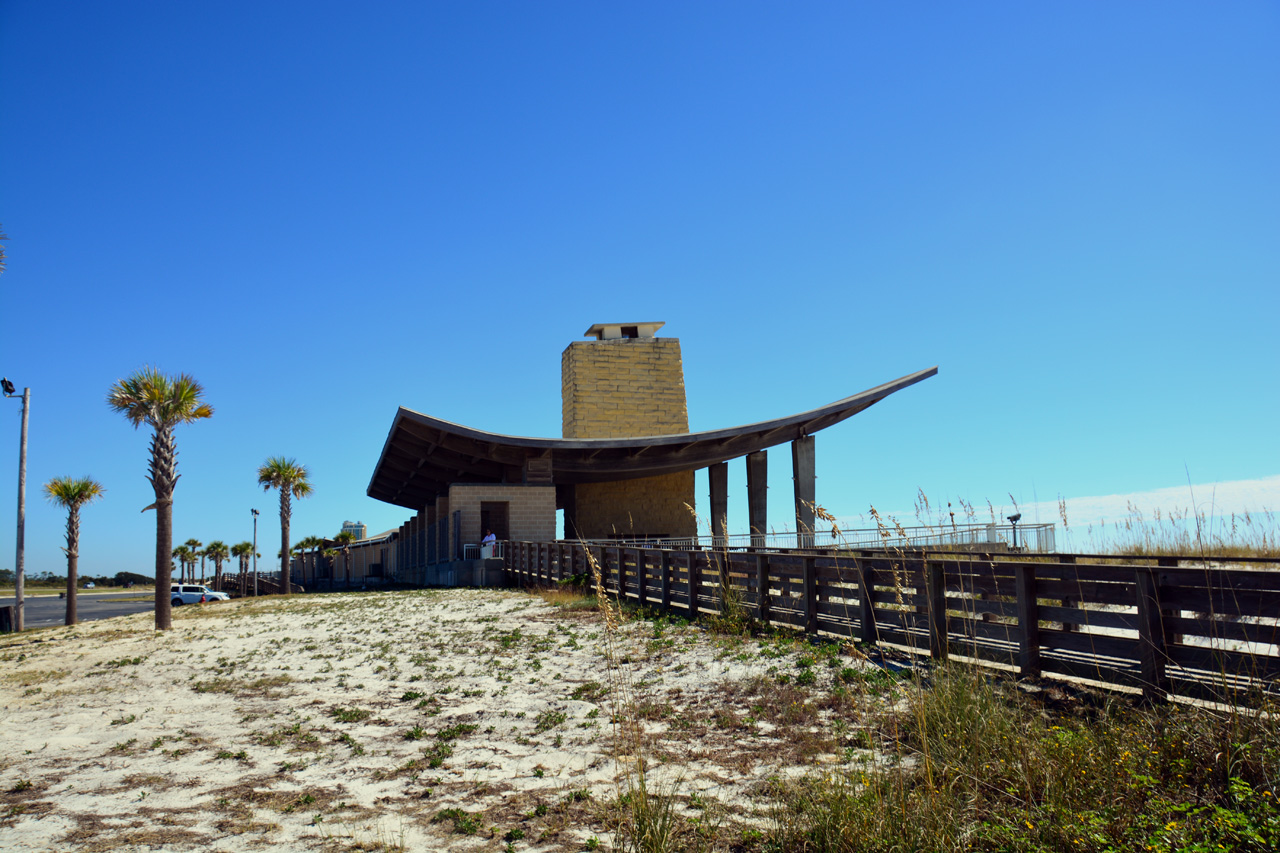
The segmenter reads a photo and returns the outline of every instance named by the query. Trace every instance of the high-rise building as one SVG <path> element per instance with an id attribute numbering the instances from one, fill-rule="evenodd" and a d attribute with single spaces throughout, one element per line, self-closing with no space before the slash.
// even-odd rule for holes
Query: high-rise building
<path id="1" fill-rule="evenodd" d="M 344 521 L 342 525 L 341 532 L 353 534 L 357 540 L 362 540 L 367 538 L 367 527 L 363 522 L 357 521 Z"/>

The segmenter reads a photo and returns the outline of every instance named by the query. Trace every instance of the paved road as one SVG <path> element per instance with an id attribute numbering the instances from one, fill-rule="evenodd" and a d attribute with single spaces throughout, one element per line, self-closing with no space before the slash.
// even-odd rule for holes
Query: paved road
<path id="1" fill-rule="evenodd" d="M 149 590 L 101 592 L 81 590 L 77 595 L 77 614 L 79 622 L 89 621 L 142 612 L 151 612 L 154 608 L 153 592 Z M 26 594 L 25 599 L 25 624 L 27 628 L 33 628 L 64 624 L 66 602 L 57 595 L 36 595 Z M 15 604 L 15 599 L 11 596 L 0 600 L 0 606 Z M 146 595 L 147 601 L 128 601 L 120 599 L 137 598 Z"/>

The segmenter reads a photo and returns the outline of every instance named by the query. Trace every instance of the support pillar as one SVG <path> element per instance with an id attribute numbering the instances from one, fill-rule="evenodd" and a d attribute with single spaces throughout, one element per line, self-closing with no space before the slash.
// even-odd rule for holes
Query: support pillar
<path id="1" fill-rule="evenodd" d="M 813 436 L 804 436 L 792 442 L 792 456 L 797 537 L 797 546 L 803 548 L 812 548 L 814 544 L 814 509 L 816 498 L 815 444 Z"/>
<path id="2" fill-rule="evenodd" d="M 749 523 L 751 535 L 750 543 L 752 548 L 765 548 L 767 529 L 767 451 L 762 450 L 748 454 L 746 458 Z"/>
<path id="3" fill-rule="evenodd" d="M 722 462 L 708 466 L 708 476 L 710 488 L 711 527 L 713 548 L 727 548 L 727 517 L 728 497 L 727 493 L 728 463 Z"/>

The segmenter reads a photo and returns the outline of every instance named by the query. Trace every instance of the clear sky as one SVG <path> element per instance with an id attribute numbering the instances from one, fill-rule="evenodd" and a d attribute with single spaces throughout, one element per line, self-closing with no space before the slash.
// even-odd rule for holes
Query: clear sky
<path id="1" fill-rule="evenodd" d="M 62 512 L 41 500 L 39 485 L 57 474 L 94 475 L 109 491 L 84 513 L 81 572 L 151 571 L 155 528 L 145 474 L 148 438 L 105 407 L 109 385 L 145 364 L 197 376 L 217 414 L 180 430 L 174 539 L 249 539 L 251 506 L 261 508 L 260 551 L 279 547 L 275 497 L 256 487 L 255 469 L 268 455 L 291 455 L 310 467 L 316 494 L 295 506 L 293 535 L 332 534 L 349 518 L 380 532 L 410 515 L 364 494 L 398 405 L 493 432 L 559 436 L 559 352 L 594 322 L 663 320 L 682 343 L 692 429 L 714 429 L 804 411 L 933 364 L 940 374 L 817 436 L 818 501 L 841 518 L 910 510 L 916 498 L 1050 506 L 1059 496 L 1176 495 L 1191 483 L 1224 497 L 1242 480 L 1248 508 L 1280 508 L 1280 5 L 1273 3 L 600 3 L 52 2 L 0 1 L 0 221 L 8 234 L 0 372 L 33 391 L 28 475 L 27 570 L 63 572 Z M 20 405 L 0 402 L 0 567 L 12 567 Z M 771 454 L 771 522 L 789 530 L 790 466 L 785 446 Z M 731 466 L 731 527 L 745 525 L 745 472 Z"/>

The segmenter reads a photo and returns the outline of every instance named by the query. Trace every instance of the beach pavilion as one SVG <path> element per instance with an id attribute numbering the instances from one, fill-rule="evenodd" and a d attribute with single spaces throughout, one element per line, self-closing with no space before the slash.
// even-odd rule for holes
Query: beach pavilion
<path id="1" fill-rule="evenodd" d="M 794 483 L 795 529 L 802 536 L 813 531 L 816 481 L 815 434 L 938 372 L 936 367 L 921 370 L 809 411 L 725 429 L 689 433 L 679 340 L 655 335 L 663 322 L 596 324 L 562 353 L 563 438 L 544 438 L 504 435 L 456 424 L 403 407 L 396 413 L 368 487 L 367 495 L 414 512 L 397 532 L 387 579 L 419 585 L 501 584 L 502 561 L 479 547 L 484 529 L 492 530 L 499 540 L 548 542 L 556 539 L 556 512 L 563 509 L 565 537 L 589 541 L 665 542 L 695 536 L 693 477 L 697 468 L 709 471 L 711 534 L 726 537 L 728 463 L 745 458 L 750 532 L 762 544 L 768 525 L 765 491 L 769 449 L 789 443 Z"/>

